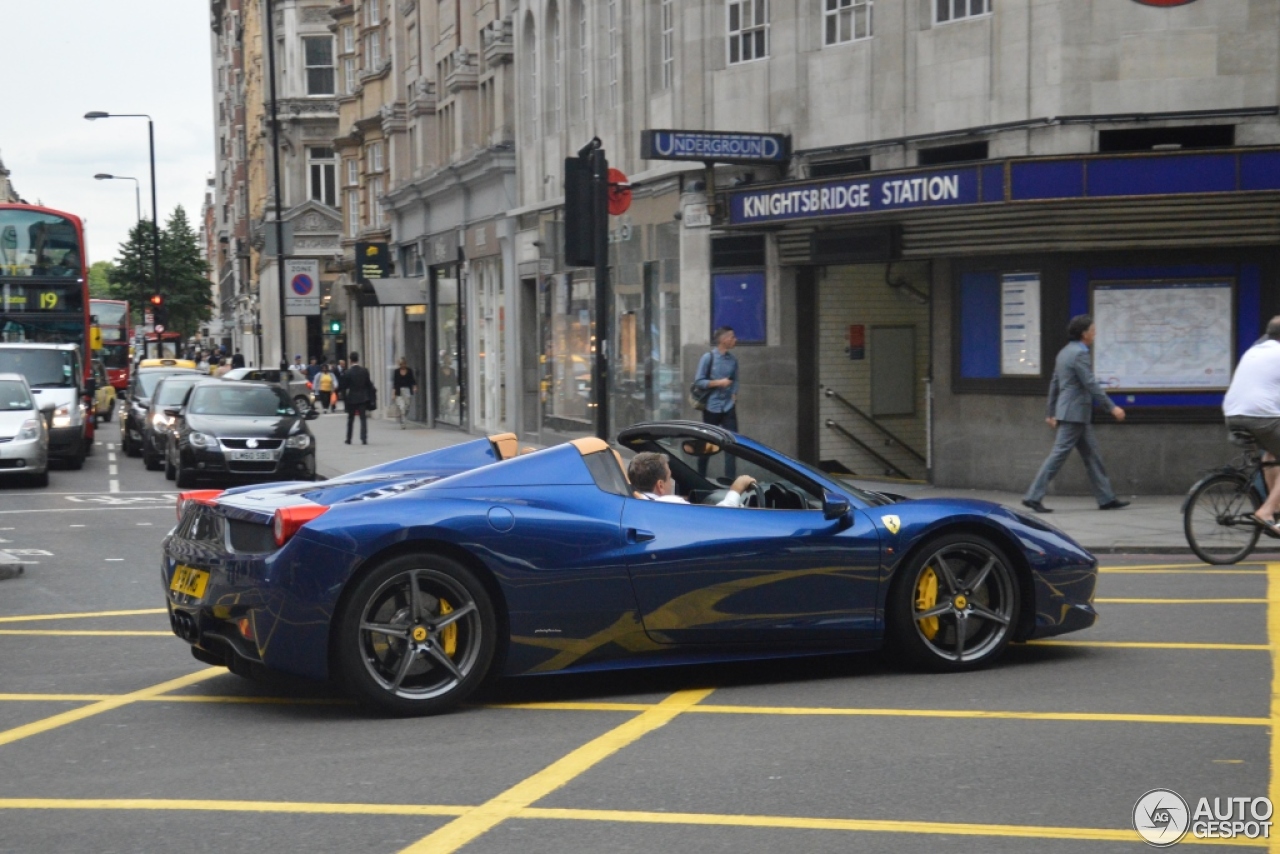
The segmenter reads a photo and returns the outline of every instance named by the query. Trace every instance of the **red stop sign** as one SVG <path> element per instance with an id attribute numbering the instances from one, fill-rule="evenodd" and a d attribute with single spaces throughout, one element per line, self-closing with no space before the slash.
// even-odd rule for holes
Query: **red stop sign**
<path id="1" fill-rule="evenodd" d="M 608 211 L 610 215 L 618 216 L 626 212 L 631 204 L 632 195 L 627 176 L 618 169 L 610 168 L 607 173 L 608 189 Z"/>

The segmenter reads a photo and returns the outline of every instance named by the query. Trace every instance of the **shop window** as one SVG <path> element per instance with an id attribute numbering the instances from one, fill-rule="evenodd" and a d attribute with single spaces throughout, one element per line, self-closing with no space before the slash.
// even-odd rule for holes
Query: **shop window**
<path id="1" fill-rule="evenodd" d="M 541 295 L 545 300 L 546 315 L 551 321 L 546 343 L 545 362 L 548 366 L 544 398 L 544 416 L 556 429 L 579 430 L 589 427 L 594 418 L 592 383 L 592 361 L 594 357 L 594 281 L 588 275 L 577 279 L 567 273 L 548 277 L 540 283 Z"/>
<path id="2" fill-rule="evenodd" d="M 978 141 L 917 150 L 917 164 L 923 166 L 956 163 L 988 159 L 988 141 Z"/>
<path id="3" fill-rule="evenodd" d="M 1100 131 L 1098 137 L 1098 152 L 1123 152 L 1180 149 L 1231 147 L 1235 145 L 1235 125 L 1203 125 L 1195 126 L 1106 130 Z"/>

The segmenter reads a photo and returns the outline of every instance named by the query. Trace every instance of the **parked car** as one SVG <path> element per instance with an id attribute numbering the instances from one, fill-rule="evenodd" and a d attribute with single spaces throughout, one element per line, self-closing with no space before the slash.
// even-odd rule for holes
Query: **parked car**
<path id="1" fill-rule="evenodd" d="M 237 381 L 249 381 L 270 383 L 284 388 L 290 396 L 296 408 L 303 413 L 315 409 L 316 400 L 311 384 L 304 374 L 292 369 L 287 370 L 252 368 L 236 368 L 223 375 L 222 379 Z"/>
<path id="2" fill-rule="evenodd" d="M 262 382 L 228 382 L 220 379 L 203 381 L 191 388 L 184 408 L 167 408 L 164 413 L 174 419 L 165 457 L 166 476 L 175 479 L 179 487 L 193 487 L 198 478 L 247 482 L 315 480 L 315 441 L 305 422 L 319 417 L 316 409 L 299 410 L 282 387 Z"/>
<path id="3" fill-rule="evenodd" d="M 37 486 L 48 486 L 48 462 L 49 432 L 46 420 L 57 406 L 53 398 L 44 402 L 44 412 L 38 407 L 35 396 L 22 375 L 14 373 L 0 373 L 0 478 L 7 479 L 18 476 L 29 478 Z"/>
<path id="4" fill-rule="evenodd" d="M 117 397 L 116 390 L 110 383 L 104 363 L 98 359 L 93 359 L 92 364 L 92 369 L 96 384 L 95 397 L 95 417 L 99 420 L 106 422 L 111 422 L 116 405 Z"/>
<path id="5" fill-rule="evenodd" d="M 0 345 L 0 372 L 17 374 L 24 377 L 41 411 L 48 409 L 52 412 L 48 425 L 48 456 L 72 469 L 80 469 L 92 446 L 92 422 L 79 346 L 72 344 L 12 343 Z"/>
<path id="6" fill-rule="evenodd" d="M 454 707 L 491 676 L 611 669 L 885 649 L 903 664 L 945 672 L 970 670 L 996 662 L 1011 642 L 1081 631 L 1095 623 L 1096 558 L 1056 528 L 998 504 L 963 498 L 910 499 L 854 488 L 760 443 L 711 425 L 673 420 L 635 425 L 617 437 L 623 449 L 667 454 L 681 503 L 649 500 L 633 492 L 618 452 L 594 437 L 520 455 L 514 434 L 479 439 L 354 473 L 327 482 L 186 493 L 179 498 L 179 523 L 163 543 L 163 581 L 172 627 L 200 660 L 248 673 L 264 668 L 316 679 L 332 678 L 362 703 L 392 714 L 431 714 Z M 755 477 L 741 508 L 717 507 L 733 471 Z"/>
<path id="7" fill-rule="evenodd" d="M 122 450 L 129 456 L 137 457 L 144 453 L 143 433 L 152 394 L 160 381 L 169 376 L 186 375 L 202 378 L 208 378 L 206 373 L 197 370 L 195 361 L 172 359 L 147 359 L 141 361 L 132 373 L 121 424 L 121 438 Z"/>
<path id="8" fill-rule="evenodd" d="M 163 468 L 169 440 L 175 421 L 166 411 L 173 408 L 181 409 L 189 391 L 195 384 L 210 379 L 202 373 L 184 373 L 164 376 L 155 387 L 150 398 L 145 416 L 142 420 L 141 443 L 144 466 L 151 471 Z"/>

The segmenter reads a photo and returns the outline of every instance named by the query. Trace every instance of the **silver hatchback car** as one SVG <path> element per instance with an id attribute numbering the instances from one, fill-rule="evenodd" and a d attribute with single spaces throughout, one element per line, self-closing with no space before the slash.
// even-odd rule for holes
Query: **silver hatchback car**
<path id="1" fill-rule="evenodd" d="M 49 434 L 47 413 L 41 411 L 24 376 L 14 373 L 0 373 L 0 478 L 23 476 L 38 486 L 47 486 L 49 481 L 48 468 Z M 50 413 L 57 403 L 51 398 L 46 408 Z"/>

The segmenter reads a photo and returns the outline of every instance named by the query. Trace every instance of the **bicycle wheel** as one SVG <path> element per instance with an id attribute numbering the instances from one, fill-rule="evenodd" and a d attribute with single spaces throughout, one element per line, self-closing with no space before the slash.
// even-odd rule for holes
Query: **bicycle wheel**
<path id="1" fill-rule="evenodd" d="M 1243 475 L 1225 473 L 1210 477 L 1200 483 L 1187 501 L 1184 512 L 1184 530 L 1189 546 L 1198 557 L 1207 563 L 1218 565 L 1233 564 L 1248 556 L 1256 546 L 1262 530 L 1250 517 L 1262 501 Z"/>

